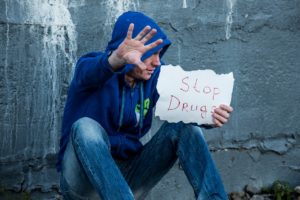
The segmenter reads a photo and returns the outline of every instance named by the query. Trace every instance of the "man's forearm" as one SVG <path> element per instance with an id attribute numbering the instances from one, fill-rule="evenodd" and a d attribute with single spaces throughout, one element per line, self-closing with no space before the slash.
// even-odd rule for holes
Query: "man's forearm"
<path id="1" fill-rule="evenodd" d="M 125 60 L 121 58 L 117 55 L 116 51 L 113 51 L 111 55 L 109 56 L 108 61 L 111 66 L 111 67 L 113 71 L 116 71 L 121 68 L 126 64 Z"/>

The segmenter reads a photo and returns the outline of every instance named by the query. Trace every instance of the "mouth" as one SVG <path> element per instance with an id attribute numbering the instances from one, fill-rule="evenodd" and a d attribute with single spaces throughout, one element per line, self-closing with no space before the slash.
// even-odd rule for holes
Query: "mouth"
<path id="1" fill-rule="evenodd" d="M 149 72 L 153 73 L 155 70 L 155 68 L 149 68 L 148 67 L 147 72 Z"/>
<path id="2" fill-rule="evenodd" d="M 147 73 L 151 75 L 154 73 L 154 70 L 147 70 Z"/>

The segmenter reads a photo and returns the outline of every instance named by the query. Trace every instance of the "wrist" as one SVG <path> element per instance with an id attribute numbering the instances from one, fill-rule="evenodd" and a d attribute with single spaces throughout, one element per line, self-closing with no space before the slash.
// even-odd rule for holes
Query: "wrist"
<path id="1" fill-rule="evenodd" d="M 108 55 L 108 61 L 111 66 L 113 70 L 114 71 L 115 71 L 122 67 L 126 64 L 125 60 L 121 58 L 118 56 L 116 51 L 112 51 L 114 52 L 110 53 L 110 55 Z"/>

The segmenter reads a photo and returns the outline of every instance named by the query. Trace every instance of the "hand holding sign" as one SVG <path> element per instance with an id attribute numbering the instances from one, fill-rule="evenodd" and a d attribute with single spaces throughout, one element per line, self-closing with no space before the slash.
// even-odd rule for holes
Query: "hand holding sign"
<path id="1" fill-rule="evenodd" d="M 224 105 L 230 105 L 232 91 L 234 81 L 232 73 L 219 75 L 215 74 L 215 72 L 211 70 L 201 70 L 186 72 L 179 66 L 166 65 L 168 66 L 162 66 L 157 86 L 160 97 L 157 103 L 155 115 L 160 117 L 162 119 L 171 122 L 177 122 L 182 121 L 186 123 L 195 122 L 199 124 L 216 124 L 218 127 L 225 123 L 229 116 L 226 116 L 232 111 L 232 107 L 227 107 Z M 219 105 L 224 104 L 223 107 Z"/>
<path id="2" fill-rule="evenodd" d="M 230 114 L 233 110 L 234 109 L 230 106 L 226 106 L 228 105 L 221 104 L 218 108 L 216 108 L 212 114 L 213 118 L 213 120 L 214 124 L 218 127 L 221 127 L 229 120 Z"/>

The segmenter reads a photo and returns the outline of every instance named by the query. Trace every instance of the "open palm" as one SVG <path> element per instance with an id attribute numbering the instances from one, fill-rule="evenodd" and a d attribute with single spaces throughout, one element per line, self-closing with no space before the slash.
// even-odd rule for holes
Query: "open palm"
<path id="1" fill-rule="evenodd" d="M 142 58 L 143 54 L 152 49 L 156 47 L 163 42 L 161 38 L 147 45 L 144 44 L 148 41 L 156 34 L 157 30 L 153 28 L 150 32 L 151 27 L 150 26 L 146 26 L 135 38 L 132 38 L 132 33 L 134 28 L 134 24 L 132 23 L 131 23 L 128 29 L 127 35 L 123 42 L 121 43 L 116 51 L 118 57 L 122 59 L 127 63 L 129 64 L 133 64 L 137 66 L 142 70 L 146 68 L 145 64 L 141 61 L 141 56 Z"/>

